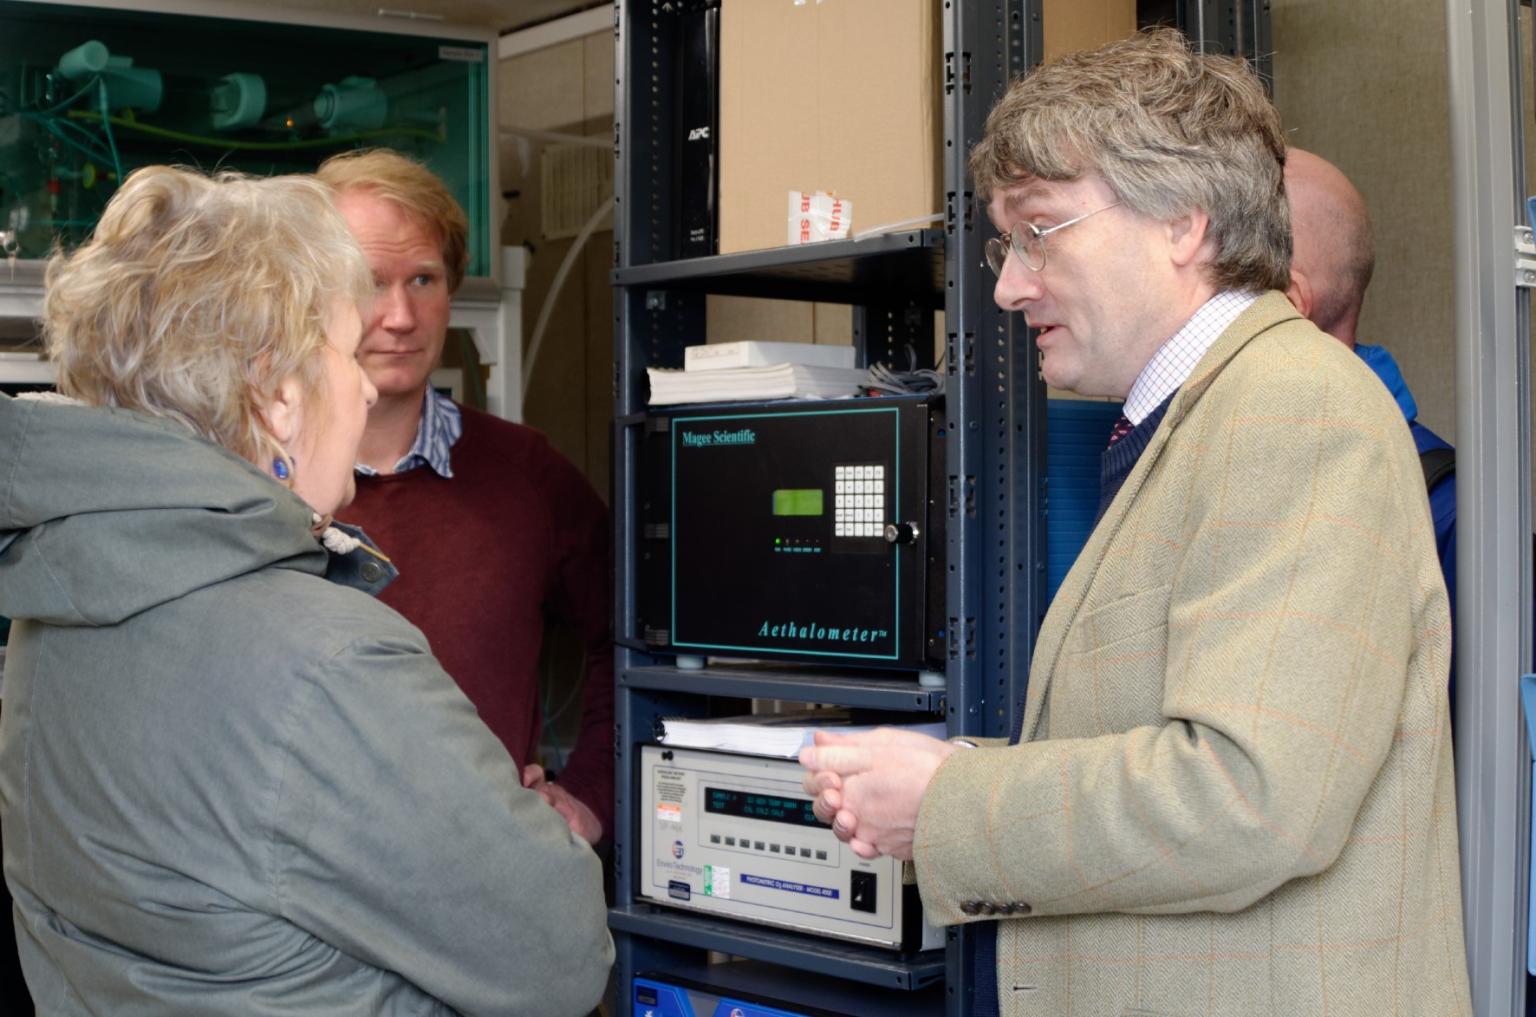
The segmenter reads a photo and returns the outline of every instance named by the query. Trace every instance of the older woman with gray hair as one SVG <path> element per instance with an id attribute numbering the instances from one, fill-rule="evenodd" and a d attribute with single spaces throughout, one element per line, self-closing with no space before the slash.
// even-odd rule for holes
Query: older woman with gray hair
<path id="1" fill-rule="evenodd" d="M 40 1013 L 175 1014 L 579 1014 L 595 1005 L 612 959 L 597 859 L 538 794 L 521 789 L 517 768 L 410 624 L 357 588 L 379 583 L 388 561 L 326 523 L 350 499 L 354 458 L 374 389 L 354 358 L 372 277 L 326 186 L 310 178 L 256 179 L 152 167 L 134 173 L 109 204 L 90 243 L 49 263 L 44 328 L 63 396 L 0 403 L 0 613 L 14 618 L 0 726 L 0 814 L 22 966 Z"/>

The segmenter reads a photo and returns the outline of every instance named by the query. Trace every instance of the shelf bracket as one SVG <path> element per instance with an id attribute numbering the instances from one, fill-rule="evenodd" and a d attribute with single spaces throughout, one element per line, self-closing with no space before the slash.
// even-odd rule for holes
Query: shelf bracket
<path id="1" fill-rule="evenodd" d="M 1536 241 L 1531 228 L 1526 226 L 1513 227 L 1514 249 L 1515 284 L 1517 288 L 1531 289 L 1536 288 Z"/>

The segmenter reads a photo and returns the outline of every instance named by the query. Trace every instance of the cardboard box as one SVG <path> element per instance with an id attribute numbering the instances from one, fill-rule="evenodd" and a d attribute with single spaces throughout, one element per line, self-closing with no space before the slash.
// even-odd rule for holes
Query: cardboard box
<path id="1" fill-rule="evenodd" d="M 1130 0 L 1045 0 L 1043 12 L 1044 34 L 1042 41 L 1043 58 L 1048 61 L 1064 54 L 1097 47 L 1105 43 L 1131 35 L 1137 31 L 1136 1 Z"/>
<path id="2" fill-rule="evenodd" d="M 942 149 L 940 5 L 936 0 L 827 0 L 798 4 L 790 0 L 721 0 L 720 253 L 784 246 L 787 228 L 786 197 L 790 190 L 830 192 L 854 202 L 854 232 L 879 224 L 941 211 Z"/>
<path id="3" fill-rule="evenodd" d="M 942 0 L 721 0 L 719 253 L 778 247 L 786 243 L 786 192 L 823 190 L 851 200 L 854 207 L 853 231 L 942 211 Z M 1048 58 L 1122 37 L 1136 31 L 1135 0 L 1045 0 L 1043 48 Z"/>

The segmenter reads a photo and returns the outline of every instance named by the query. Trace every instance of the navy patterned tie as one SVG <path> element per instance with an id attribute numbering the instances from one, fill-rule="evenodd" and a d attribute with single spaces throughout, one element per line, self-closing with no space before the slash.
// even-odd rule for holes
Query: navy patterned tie
<path id="1" fill-rule="evenodd" d="M 1108 446 L 1112 447 L 1117 442 L 1132 430 L 1133 426 L 1126 416 L 1120 415 L 1114 423 L 1108 439 Z"/>

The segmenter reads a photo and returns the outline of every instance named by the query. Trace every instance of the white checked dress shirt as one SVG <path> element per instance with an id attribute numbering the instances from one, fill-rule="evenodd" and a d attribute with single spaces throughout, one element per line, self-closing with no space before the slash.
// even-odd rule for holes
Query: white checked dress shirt
<path id="1" fill-rule="evenodd" d="M 1160 347 L 1134 382 L 1124 404 L 1123 413 L 1133 426 L 1138 424 L 1186 381 L 1201 358 L 1238 316 L 1258 298 L 1257 292 L 1225 291 L 1214 296 L 1201 306 L 1181 328 Z"/>

